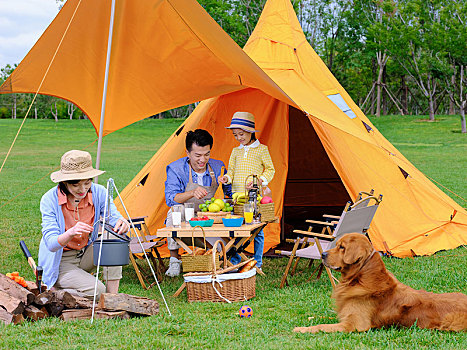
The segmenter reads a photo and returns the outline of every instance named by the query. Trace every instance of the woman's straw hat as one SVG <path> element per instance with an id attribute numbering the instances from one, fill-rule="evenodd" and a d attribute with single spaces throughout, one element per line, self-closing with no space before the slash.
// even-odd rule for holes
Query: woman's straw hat
<path id="1" fill-rule="evenodd" d="M 106 172 L 105 171 L 94 169 L 92 166 L 92 159 L 90 153 L 85 151 L 76 150 L 72 150 L 67 152 L 62 156 L 61 161 L 61 170 L 51 173 L 51 180 L 56 183 L 64 181 L 89 179 L 100 175 Z"/>
<path id="2" fill-rule="evenodd" d="M 260 132 L 257 130 L 255 130 L 255 118 L 253 114 L 248 112 L 235 112 L 232 118 L 230 126 L 226 127 L 228 129 L 241 129 L 247 132 L 251 133 Z"/>

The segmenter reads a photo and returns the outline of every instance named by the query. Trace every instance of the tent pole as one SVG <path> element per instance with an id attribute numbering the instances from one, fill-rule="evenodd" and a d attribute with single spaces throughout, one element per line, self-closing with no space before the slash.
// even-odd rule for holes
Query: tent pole
<path id="1" fill-rule="evenodd" d="M 102 99 L 101 113 L 98 138 L 98 142 L 96 160 L 96 169 L 99 169 L 100 165 L 101 151 L 103 132 L 105 112 L 106 99 L 108 80 L 108 76 L 110 61 L 112 41 L 113 29 L 114 24 L 115 4 L 115 0 L 112 0 L 110 20 L 108 40 L 107 53 L 106 62 L 104 83 Z M 94 183 L 98 183 L 98 175 L 94 179 Z"/>

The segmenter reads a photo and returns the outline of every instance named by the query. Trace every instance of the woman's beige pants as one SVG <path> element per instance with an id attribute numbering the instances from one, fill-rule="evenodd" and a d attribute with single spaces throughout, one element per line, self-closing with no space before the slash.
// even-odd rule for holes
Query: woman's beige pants
<path id="1" fill-rule="evenodd" d="M 59 275 L 55 285 L 56 288 L 69 290 L 72 294 L 73 293 L 92 299 L 94 295 L 94 291 L 96 280 L 95 276 L 89 272 L 96 272 L 96 267 L 93 263 L 93 248 L 91 244 L 83 250 L 74 250 L 64 251 L 62 257 L 59 268 Z M 112 280 L 118 280 L 122 278 L 122 266 L 114 266 L 112 267 L 103 267 L 103 276 L 105 281 Z M 97 293 L 96 298 L 99 299 L 100 295 L 106 291 L 105 285 L 98 279 L 97 286 Z"/>

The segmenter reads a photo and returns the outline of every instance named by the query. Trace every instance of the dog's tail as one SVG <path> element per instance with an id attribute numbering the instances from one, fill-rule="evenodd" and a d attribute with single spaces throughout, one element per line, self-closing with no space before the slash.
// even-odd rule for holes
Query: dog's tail
<path id="1" fill-rule="evenodd" d="M 449 314 L 444 317 L 441 323 L 440 328 L 441 330 L 452 331 L 467 331 L 467 312 L 463 312 L 461 311 L 459 312 L 454 312 Z"/>

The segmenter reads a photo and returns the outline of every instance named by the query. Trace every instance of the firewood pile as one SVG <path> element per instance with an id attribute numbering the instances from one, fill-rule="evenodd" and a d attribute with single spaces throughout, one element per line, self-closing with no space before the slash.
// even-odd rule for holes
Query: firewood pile
<path id="1" fill-rule="evenodd" d="M 62 290 L 52 291 L 43 289 L 40 292 L 35 282 L 26 281 L 28 287 L 23 287 L 19 284 L 4 275 L 0 273 L 0 323 L 9 324 L 18 324 L 26 320 L 36 321 L 46 317 L 58 317 L 65 321 L 83 319 L 90 319 L 92 314 L 92 300 L 81 297 Z M 99 302 L 95 308 L 94 318 L 98 319 L 101 318 L 109 319 L 114 318 L 127 319 L 131 317 L 156 315 L 159 311 L 159 305 L 157 301 L 142 297 L 125 294 L 115 294 L 103 293 L 100 298 Z"/>

